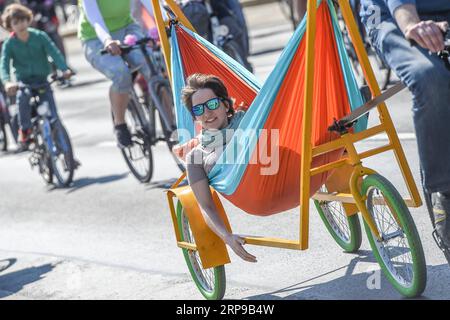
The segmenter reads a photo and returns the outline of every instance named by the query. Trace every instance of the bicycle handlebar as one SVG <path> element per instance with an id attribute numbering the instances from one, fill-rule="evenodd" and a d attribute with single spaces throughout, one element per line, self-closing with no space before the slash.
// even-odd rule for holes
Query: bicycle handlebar
<path id="1" fill-rule="evenodd" d="M 444 49 L 438 52 L 436 52 L 436 54 L 444 63 L 447 69 L 450 70 L 450 28 L 448 28 L 447 31 L 443 32 L 444 38 Z M 416 41 L 415 41 L 411 39 L 409 41 L 411 45 L 418 45 Z"/>
<path id="2" fill-rule="evenodd" d="M 121 51 L 121 55 L 127 54 L 128 53 L 132 50 L 139 48 L 147 44 L 147 43 L 151 43 L 153 47 L 156 46 L 156 42 L 153 38 L 149 37 L 145 37 L 135 41 L 137 42 L 133 45 L 120 45 L 119 47 Z M 100 53 L 102 55 L 108 54 L 110 52 L 105 48 L 101 50 Z"/>
<path id="3" fill-rule="evenodd" d="M 19 82 L 18 85 L 19 89 L 29 88 L 33 90 L 36 90 L 43 89 L 51 85 L 56 82 L 61 81 L 61 82 L 67 80 L 64 76 L 57 76 L 56 74 L 52 74 L 50 77 L 51 79 L 50 81 L 37 84 L 26 84 L 22 82 Z M 76 73 L 72 71 L 72 76 L 75 75 L 76 75 Z"/>

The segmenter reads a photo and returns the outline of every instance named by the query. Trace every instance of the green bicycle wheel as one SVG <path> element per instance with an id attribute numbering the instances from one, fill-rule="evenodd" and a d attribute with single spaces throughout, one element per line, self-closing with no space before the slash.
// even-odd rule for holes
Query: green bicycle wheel
<path id="1" fill-rule="evenodd" d="M 369 213 L 373 218 L 382 240 L 379 240 L 374 235 L 366 222 L 364 222 L 367 235 L 375 257 L 388 280 L 399 293 L 406 297 L 417 297 L 424 291 L 426 284 L 427 278 L 425 257 L 419 235 L 408 208 L 400 195 L 393 185 L 385 178 L 377 174 L 367 176 L 363 181 L 362 186 L 362 193 L 367 196 L 366 203 Z"/>
<path id="2" fill-rule="evenodd" d="M 346 252 L 352 253 L 358 251 L 361 245 L 362 239 L 360 222 L 357 214 L 348 217 L 346 214 L 341 202 L 335 201 L 324 201 L 314 200 L 314 203 L 318 212 L 328 231 L 339 246 Z M 322 185 L 321 192 L 327 192 L 326 187 Z"/>
<path id="3" fill-rule="evenodd" d="M 203 268 L 198 252 L 186 249 L 182 249 L 185 260 L 191 275 L 200 293 L 208 300 L 219 300 L 223 299 L 225 293 L 226 285 L 225 267 L 223 266 L 224 265 L 208 269 Z M 190 243 L 195 243 L 190 227 L 187 215 L 186 215 L 182 206 L 181 202 L 178 202 L 177 207 L 177 220 L 179 228 L 180 228 L 182 241 Z"/>

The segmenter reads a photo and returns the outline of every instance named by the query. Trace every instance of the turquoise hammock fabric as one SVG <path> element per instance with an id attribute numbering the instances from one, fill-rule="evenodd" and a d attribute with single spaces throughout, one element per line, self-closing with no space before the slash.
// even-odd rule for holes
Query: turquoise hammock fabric
<path id="1" fill-rule="evenodd" d="M 249 158 L 256 146 L 259 136 L 259 129 L 263 128 L 277 94 L 306 30 L 306 15 L 295 31 L 279 58 L 274 68 L 264 84 L 260 84 L 256 77 L 219 49 L 198 35 L 181 26 L 194 40 L 198 42 L 224 63 L 244 81 L 259 93 L 250 106 L 239 126 L 242 130 L 233 139 L 233 146 L 238 145 L 242 147 L 239 153 L 235 155 L 235 149 L 227 146 L 208 176 L 211 186 L 220 193 L 227 195 L 233 194 L 239 184 L 248 164 Z M 180 143 L 184 143 L 194 137 L 194 123 L 191 115 L 187 109 L 182 103 L 181 96 L 181 91 L 185 84 L 183 65 L 177 40 L 175 26 L 172 26 L 171 48 L 172 60 L 172 74 L 173 90 L 178 129 L 183 129 L 190 134 L 184 135 L 180 133 Z M 343 76 L 345 81 L 350 108 L 353 110 L 363 104 L 363 98 L 358 87 L 342 37 L 335 12 L 331 1 L 326 1 L 330 9 L 335 40 L 337 44 Z M 367 129 L 367 119 L 363 118 L 356 125 L 354 130 L 359 131 Z M 235 159 L 237 163 L 227 164 L 226 159 Z M 254 130 L 244 130 L 249 127 Z M 255 130 L 258 132 L 255 136 Z"/>

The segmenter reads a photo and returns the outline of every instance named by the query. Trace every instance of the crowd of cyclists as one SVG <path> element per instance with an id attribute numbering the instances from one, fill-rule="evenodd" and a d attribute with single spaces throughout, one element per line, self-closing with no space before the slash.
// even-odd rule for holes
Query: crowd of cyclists
<path id="1" fill-rule="evenodd" d="M 424 190 L 434 217 L 437 231 L 445 247 L 450 248 L 450 223 L 446 222 L 447 211 L 450 215 L 450 148 L 442 147 L 449 145 L 450 95 L 450 72 L 437 56 L 428 54 L 442 52 L 445 48 L 445 36 L 450 19 L 450 2 L 446 0 L 398 0 L 394 1 L 378 0 L 361 0 L 357 13 L 376 52 L 381 58 L 412 91 L 414 106 L 414 121 L 418 142 Z M 46 82 L 49 75 L 58 69 L 63 78 L 69 79 L 75 72 L 68 66 L 63 42 L 58 32 L 59 23 L 55 8 L 55 0 L 18 0 L 14 1 L 0 1 L 2 16 L 2 26 L 10 33 L 3 42 L 0 67 L 3 90 L 11 99 L 0 99 L 0 103 L 18 104 L 15 129 L 20 151 L 27 151 L 32 144 L 30 94 L 21 84 L 32 85 Z M 152 75 L 144 54 L 136 49 L 122 56 L 122 45 L 127 37 L 141 38 L 152 37 L 156 40 L 155 25 L 148 21 L 148 15 L 152 14 L 149 1 L 131 0 L 80 0 L 78 4 L 80 11 L 78 35 L 86 58 L 92 67 L 112 81 L 108 96 L 113 117 L 115 137 L 119 148 L 126 149 L 133 145 L 132 135 L 126 121 L 125 116 L 130 97 L 130 91 L 135 80 L 130 73 L 129 67 L 140 67 L 141 81 L 149 81 Z M 236 0 L 178 0 L 179 5 L 200 35 L 227 50 L 225 44 L 233 41 L 235 58 L 251 71 L 253 66 L 248 62 L 250 47 L 247 25 L 240 2 Z M 306 12 L 306 0 L 290 0 L 296 22 L 300 21 Z M 48 101 L 52 117 L 57 118 L 57 109 L 50 86 L 41 93 L 41 99 Z M 225 41 L 216 40 L 212 15 L 226 30 Z M 380 21 L 382 28 L 371 25 L 374 6 L 380 9 Z M 101 54 L 102 49 L 110 54 Z"/>

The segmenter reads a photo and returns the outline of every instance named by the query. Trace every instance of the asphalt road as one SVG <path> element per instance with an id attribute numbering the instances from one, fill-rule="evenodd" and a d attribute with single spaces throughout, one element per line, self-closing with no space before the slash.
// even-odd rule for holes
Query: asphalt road
<path id="1" fill-rule="evenodd" d="M 70 54 L 70 62 L 78 71 L 75 87 L 55 92 L 60 114 L 71 135 L 76 156 L 82 164 L 70 189 L 57 189 L 45 185 L 36 171 L 31 171 L 25 154 L 16 155 L 11 153 L 0 155 L 0 298 L 9 299 L 202 299 L 190 277 L 181 252 L 176 246 L 168 207 L 163 189 L 180 174 L 164 144 L 155 147 L 155 172 L 152 182 L 146 185 L 139 184 L 129 172 L 119 150 L 115 147 L 107 100 L 108 84 L 99 73 L 93 71 L 84 59 L 79 42 L 75 39 L 68 39 L 66 43 Z M 258 264 L 250 264 L 242 261 L 231 253 L 233 263 L 227 266 L 227 298 L 238 299 L 402 299 L 382 276 L 379 289 L 368 289 L 367 282 L 378 270 L 366 237 L 358 254 L 346 254 L 333 242 L 311 204 L 310 249 L 303 252 L 257 247 L 247 247 L 258 259 Z M 258 77 L 264 80 L 273 67 L 279 54 L 291 35 L 292 29 L 281 13 L 277 3 L 245 8 L 250 27 L 252 52 L 251 61 Z M 432 240 L 430 222 L 424 207 L 411 211 L 424 245 L 428 268 L 428 284 L 423 299 L 449 299 L 450 268 Z M 294 239 L 298 236 L 298 209 L 266 218 L 248 216 L 225 202 L 225 207 L 236 233 L 284 237 Z M 407 91 L 403 91 L 388 103 L 410 165 L 418 182 L 418 158 L 411 117 L 411 97 Z M 391 154 L 370 158 L 366 163 L 386 176 L 405 194 L 400 173 Z M 364 148 L 386 142 L 381 136 L 358 146 Z M 370 121 L 375 124 L 377 117 L 374 113 Z"/>

